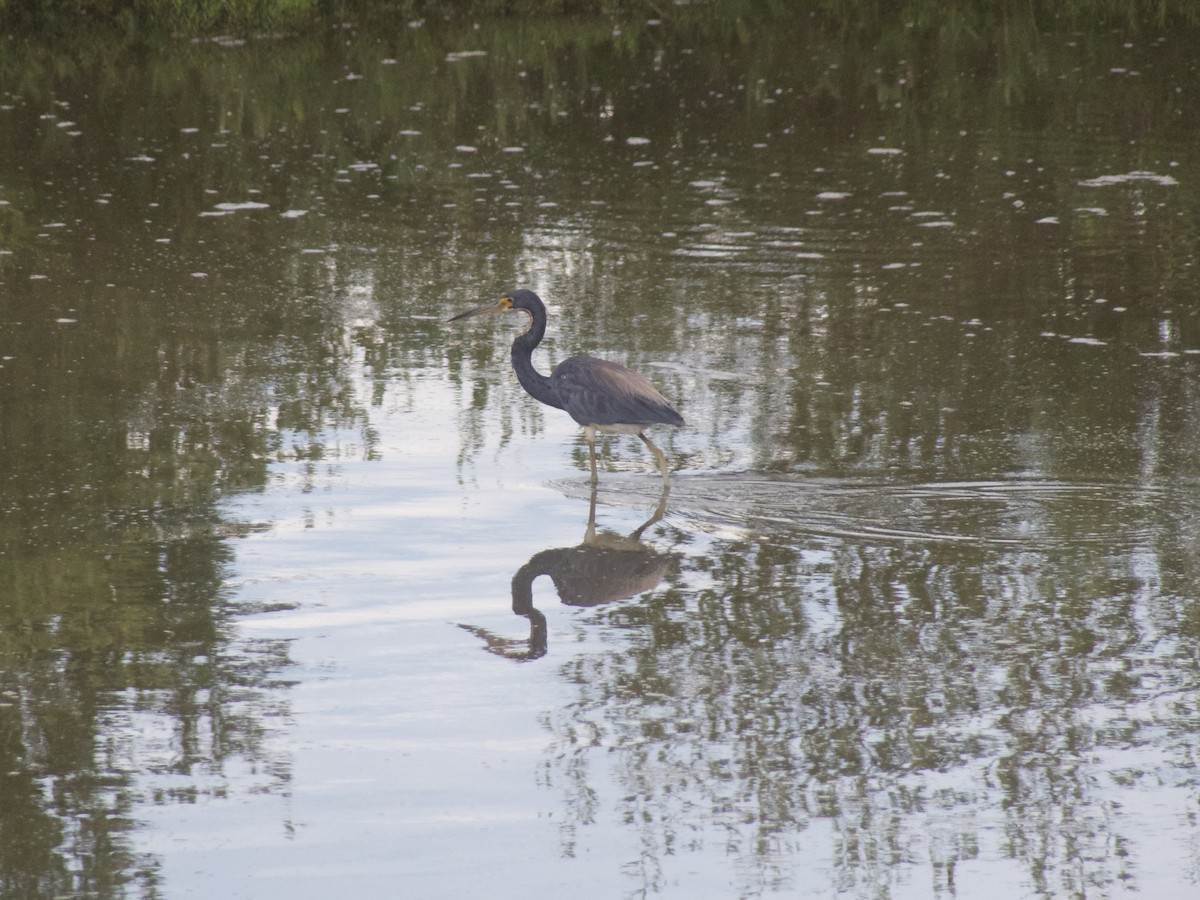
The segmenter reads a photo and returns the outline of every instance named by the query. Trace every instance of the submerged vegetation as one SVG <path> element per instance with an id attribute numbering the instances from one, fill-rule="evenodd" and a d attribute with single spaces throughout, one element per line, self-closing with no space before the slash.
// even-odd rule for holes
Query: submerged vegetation
<path id="1" fill-rule="evenodd" d="M 949 18 L 976 29 L 1004 29 L 1011 18 L 1032 18 L 1043 26 L 1161 28 L 1173 25 L 1200 23 L 1200 5 L 1188 0 L 1005 0 L 999 4 L 982 0 L 919 0 L 849 3 L 844 0 L 577 0 L 0 0 L 0 31 L 53 34 L 75 26 L 107 23 L 130 34 L 166 32 L 199 35 L 222 30 L 242 31 L 302 27 L 333 19 L 383 14 L 452 19 L 503 16 L 561 16 L 604 15 L 666 19 L 699 16 L 744 23 L 780 15 L 812 16 L 849 28 L 880 28 L 896 23 L 937 28 Z"/>

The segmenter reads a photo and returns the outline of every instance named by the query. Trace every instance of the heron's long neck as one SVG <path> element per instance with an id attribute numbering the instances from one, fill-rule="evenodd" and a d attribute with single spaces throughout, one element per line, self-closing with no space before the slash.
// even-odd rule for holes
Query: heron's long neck
<path id="1" fill-rule="evenodd" d="M 513 612 L 526 617 L 532 609 L 532 585 L 534 580 L 542 574 L 537 565 L 535 560 L 531 560 L 520 568 L 513 577 L 511 587 Z"/>
<path id="2" fill-rule="evenodd" d="M 545 615 L 532 605 L 532 582 L 539 574 L 534 557 L 514 575 L 512 583 L 513 613 L 528 619 L 530 623 L 530 634 L 528 642 L 528 653 L 509 658 L 518 658 L 536 659 L 545 655 L 547 651 L 548 626 Z"/>
<path id="3" fill-rule="evenodd" d="M 544 336 L 546 325 L 544 317 L 531 317 L 531 324 L 529 329 L 514 340 L 511 351 L 512 364 L 522 386 L 529 394 L 539 401 L 556 408 L 563 408 L 549 378 L 543 375 L 534 368 L 531 357 L 533 351 L 540 343 Z"/>

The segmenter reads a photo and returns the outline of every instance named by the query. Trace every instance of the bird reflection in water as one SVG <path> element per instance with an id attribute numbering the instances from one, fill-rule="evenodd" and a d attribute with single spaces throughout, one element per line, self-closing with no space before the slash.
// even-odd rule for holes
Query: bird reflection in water
<path id="1" fill-rule="evenodd" d="M 506 638 L 479 627 L 464 625 L 459 626 L 484 640 L 486 651 L 505 658 L 523 661 L 538 659 L 547 654 L 547 622 L 544 614 L 533 606 L 533 582 L 542 575 L 550 576 L 561 601 L 568 606 L 591 607 L 636 596 L 651 590 L 662 581 L 673 558 L 641 541 L 644 530 L 663 519 L 668 493 L 665 487 L 653 515 L 627 536 L 596 529 L 597 490 L 594 484 L 591 488 L 588 523 L 582 543 L 573 547 L 552 548 L 538 552 L 514 574 L 511 587 L 513 612 L 530 620 L 529 639 Z"/>

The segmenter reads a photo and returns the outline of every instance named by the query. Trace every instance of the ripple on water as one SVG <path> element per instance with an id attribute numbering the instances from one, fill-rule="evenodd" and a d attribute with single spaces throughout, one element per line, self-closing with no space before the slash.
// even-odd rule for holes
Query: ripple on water
<path id="1" fill-rule="evenodd" d="M 1042 552 L 1089 547 L 1128 548 L 1144 544 L 1152 535 L 1153 518 L 1174 505 L 1187 504 L 1187 498 L 1162 486 L 1122 483 L 1078 482 L 1022 478 L 988 481 L 900 483 L 879 479 L 816 479 L 766 478 L 749 474 L 675 478 L 670 499 L 671 514 L 685 518 L 700 530 L 737 529 L 871 543 L 917 543 Z M 644 484 L 617 480 L 606 485 L 607 501 L 620 506 L 644 501 Z"/>

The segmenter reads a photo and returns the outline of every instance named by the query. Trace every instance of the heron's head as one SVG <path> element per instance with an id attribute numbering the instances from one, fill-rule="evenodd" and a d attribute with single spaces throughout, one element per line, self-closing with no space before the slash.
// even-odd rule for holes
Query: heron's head
<path id="1" fill-rule="evenodd" d="M 502 294 L 501 302 L 508 302 L 509 308 L 523 310 L 531 313 L 537 309 L 544 309 L 544 305 L 536 293 L 527 289 L 517 289 Z"/>
<path id="2" fill-rule="evenodd" d="M 511 310 L 521 310 L 533 316 L 535 310 L 540 309 L 544 311 L 544 307 L 540 299 L 534 292 L 527 289 L 518 289 L 503 293 L 498 301 L 458 314 L 447 321 L 452 322 L 484 314 L 504 312 Z"/>

